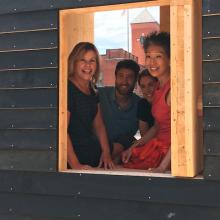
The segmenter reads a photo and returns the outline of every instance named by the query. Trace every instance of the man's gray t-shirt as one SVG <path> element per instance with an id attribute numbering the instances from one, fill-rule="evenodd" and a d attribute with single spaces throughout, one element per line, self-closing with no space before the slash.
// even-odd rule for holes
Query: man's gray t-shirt
<path id="1" fill-rule="evenodd" d="M 110 142 L 114 142 L 118 137 L 127 135 L 128 136 L 134 136 L 138 130 L 138 126 L 137 109 L 138 101 L 141 99 L 135 94 L 133 94 L 131 98 L 131 102 L 129 106 L 125 109 L 121 109 L 119 105 L 117 103 L 115 99 L 115 88 L 113 87 L 101 87 L 97 90 L 99 90 L 99 94 L 100 104 L 104 120 L 105 125 L 107 130 L 108 137 L 110 141 Z"/>

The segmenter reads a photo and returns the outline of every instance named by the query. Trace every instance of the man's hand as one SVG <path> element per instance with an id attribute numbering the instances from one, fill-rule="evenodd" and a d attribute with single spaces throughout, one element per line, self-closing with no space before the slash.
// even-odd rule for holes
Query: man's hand
<path id="1" fill-rule="evenodd" d="M 100 159 L 99 166 L 97 167 L 102 168 L 100 167 L 104 166 L 104 169 L 114 169 L 115 167 L 115 166 L 109 153 L 102 152 Z"/>

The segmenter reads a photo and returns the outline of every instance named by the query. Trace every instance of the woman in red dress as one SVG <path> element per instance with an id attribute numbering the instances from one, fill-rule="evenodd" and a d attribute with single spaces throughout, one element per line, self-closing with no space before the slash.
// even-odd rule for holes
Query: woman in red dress
<path id="1" fill-rule="evenodd" d="M 154 126 L 150 128 L 148 132 L 138 141 L 134 144 L 126 151 L 122 155 L 123 166 L 127 168 L 138 169 L 143 169 L 150 170 L 154 172 L 164 172 L 170 168 L 170 163 L 171 159 L 170 152 L 171 139 L 170 110 L 170 34 L 163 32 L 159 33 L 153 33 L 149 36 L 145 38 L 144 43 L 144 47 L 146 58 L 146 66 L 150 73 L 150 74 L 158 79 L 158 83 L 153 95 L 152 106 L 152 113 L 155 120 Z"/>

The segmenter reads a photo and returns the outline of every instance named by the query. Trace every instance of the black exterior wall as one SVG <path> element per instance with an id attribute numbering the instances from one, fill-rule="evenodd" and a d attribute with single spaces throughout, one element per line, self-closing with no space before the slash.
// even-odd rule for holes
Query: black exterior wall
<path id="1" fill-rule="evenodd" d="M 220 100 L 218 94 L 219 87 L 220 47 L 219 37 L 220 15 L 220 0 L 203 0 L 203 78 L 204 88 L 203 93 L 204 109 L 205 179 L 189 179 L 109 175 L 61 173 L 57 172 L 57 150 L 58 86 L 58 34 L 59 30 L 58 13 L 60 9 L 127 3 L 134 0 L 80 0 L 76 1 L 46 0 L 31 1 L 27 0 L 0 0 L 0 142 L 0 219 L 7 220 L 66 220 L 70 219 L 95 220 L 126 220 L 141 219 L 158 220 L 162 219 L 193 220 L 220 220 L 220 154 L 219 145 L 220 113 L 219 106 Z"/>
<path id="2" fill-rule="evenodd" d="M 220 59 L 220 31 L 219 27 L 220 23 L 220 1 L 204 0 L 203 3 L 203 94 L 204 116 L 204 135 L 205 157 L 205 164 L 204 177 L 207 179 L 216 179 L 220 180 L 220 150 L 219 146 L 220 140 L 220 79 L 219 75 Z"/>
<path id="3" fill-rule="evenodd" d="M 78 219 L 87 220 L 91 219 L 98 220 L 113 220 L 153 219 L 157 220 L 164 219 L 193 220 L 197 219 L 206 220 L 210 219 L 215 220 L 219 219 L 220 215 L 219 181 L 208 181 L 201 179 L 196 179 L 192 180 L 188 179 L 149 177 L 138 177 L 124 176 L 85 174 L 61 173 L 17 172 L 11 171 L 10 173 L 1 171 L 0 174 L 1 181 L 0 186 L 1 193 L 0 200 L 0 217 L 7 219 L 22 219 L 37 220 L 43 219 L 47 220 L 52 219 Z"/>
<path id="4" fill-rule="evenodd" d="M 0 127 L 0 169 L 14 170 L 47 171 L 57 171 L 57 122 L 58 112 L 57 108 L 58 90 L 58 15 L 58 11 L 38 11 L 36 12 L 27 12 L 21 13 L 0 15 L 0 111 L 0 116 L 1 120 Z"/>

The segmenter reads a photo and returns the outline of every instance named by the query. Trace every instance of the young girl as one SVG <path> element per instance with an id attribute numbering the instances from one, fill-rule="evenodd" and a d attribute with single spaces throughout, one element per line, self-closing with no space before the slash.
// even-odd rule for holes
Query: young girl
<path id="1" fill-rule="evenodd" d="M 154 123 L 154 119 L 151 112 L 151 105 L 152 101 L 153 93 L 157 84 L 157 78 L 154 77 L 150 75 L 149 71 L 146 69 L 144 69 L 139 75 L 138 79 L 138 83 L 141 89 L 143 96 L 143 98 L 138 102 L 137 113 L 137 117 L 139 121 L 139 128 L 141 137 L 148 131 L 150 127 L 152 127 Z"/>
<path id="2" fill-rule="evenodd" d="M 170 37 L 168 33 L 154 33 L 149 36 L 145 38 L 144 44 L 144 48 L 146 55 L 146 66 L 152 76 L 156 77 L 158 79 L 158 83 L 153 96 L 152 105 L 152 113 L 155 120 L 155 123 L 143 137 L 128 150 L 123 153 L 122 159 L 124 163 L 124 167 L 128 168 L 139 169 L 149 169 L 156 172 L 165 172 L 170 166 L 170 147 L 171 143 L 170 112 Z"/>
<path id="3" fill-rule="evenodd" d="M 110 154 L 109 145 L 107 139 L 106 131 L 101 114 L 100 110 L 98 94 L 94 86 L 99 76 L 99 55 L 95 46 L 88 42 L 81 42 L 74 47 L 68 59 L 68 78 L 69 76 L 68 85 L 68 143 L 67 148 L 68 152 L 68 164 L 70 168 L 77 169 L 88 169 L 90 168 L 104 165 L 104 168 L 108 168 L 112 169 L 114 166 Z"/>

